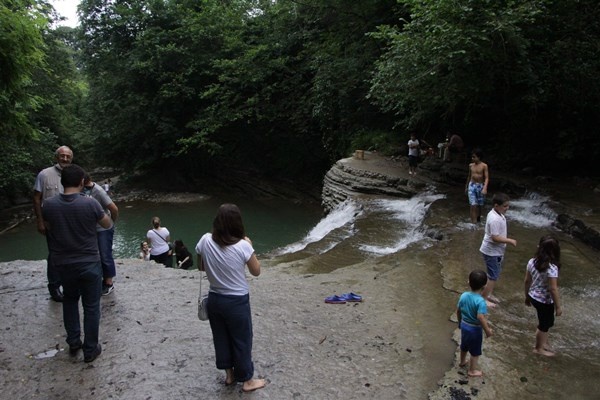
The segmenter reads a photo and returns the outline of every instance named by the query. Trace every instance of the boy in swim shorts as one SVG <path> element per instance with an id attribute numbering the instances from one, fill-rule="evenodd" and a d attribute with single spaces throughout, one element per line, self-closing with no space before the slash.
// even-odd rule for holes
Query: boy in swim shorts
<path id="1" fill-rule="evenodd" d="M 485 198 L 489 181 L 489 173 L 487 164 L 481 161 L 482 153 L 481 149 L 473 149 L 472 156 L 472 163 L 469 164 L 469 172 L 466 184 L 465 191 L 468 196 L 470 207 L 470 214 L 471 222 L 474 223 L 480 222 L 481 218 L 482 208 L 485 202 Z"/>
<path id="2" fill-rule="evenodd" d="M 481 294 L 488 280 L 485 272 L 481 270 L 474 270 L 469 275 L 469 285 L 471 290 L 462 294 L 459 299 L 456 312 L 461 332 L 460 355 L 460 367 L 467 366 L 466 356 L 469 352 L 470 358 L 468 365 L 468 376 L 473 377 L 479 377 L 483 375 L 481 371 L 477 369 L 479 357 L 482 353 L 483 330 L 488 338 L 493 335 L 493 331 L 489 326 L 486 319 L 487 311 L 486 302 Z"/>

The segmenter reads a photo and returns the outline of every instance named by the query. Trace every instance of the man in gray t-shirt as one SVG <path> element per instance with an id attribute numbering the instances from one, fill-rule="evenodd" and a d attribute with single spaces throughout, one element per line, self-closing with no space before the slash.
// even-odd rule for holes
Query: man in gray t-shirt
<path id="1" fill-rule="evenodd" d="M 42 235 L 46 235 L 46 229 L 42 217 L 42 206 L 44 201 L 57 195 L 63 192 L 63 187 L 61 183 L 61 175 L 62 169 L 70 165 L 73 159 L 73 152 L 68 146 L 61 146 L 56 150 L 55 155 L 56 164 L 50 167 L 44 169 L 38 174 L 34 185 L 33 200 L 33 206 L 37 221 L 37 229 Z M 48 289 L 52 299 L 58 302 L 62 302 L 64 296 L 60 290 L 61 283 L 59 275 L 53 265 L 51 258 L 47 258 L 47 267 Z"/>

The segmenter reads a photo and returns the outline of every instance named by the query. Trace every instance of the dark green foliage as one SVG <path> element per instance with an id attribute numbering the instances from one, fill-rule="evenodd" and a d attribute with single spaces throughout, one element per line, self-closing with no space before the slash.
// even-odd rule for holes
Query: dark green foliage
<path id="1" fill-rule="evenodd" d="M 6 155 L 0 159 L 0 192 L 4 197 L 13 198 L 23 193 L 30 193 L 35 175 L 39 169 L 52 165 L 54 151 L 60 142 L 77 149 L 85 129 L 79 118 L 80 107 L 85 89 L 74 63 L 75 56 L 68 44 L 74 41 L 74 32 L 68 28 L 50 29 L 50 24 L 56 17 L 51 6 L 45 1 L 14 0 L 2 2 L 0 6 L 0 132 Z"/>
<path id="2" fill-rule="evenodd" d="M 562 170 L 576 164 L 583 173 L 598 173 L 600 109 L 600 6 L 593 0 L 363 0 L 279 0 L 82 0 L 79 9 L 82 25 L 76 29 L 53 26 L 57 17 L 47 0 L 7 0 L 0 3 L 0 133 L 12 155 L 0 160 L 1 190 L 8 194 L 32 184 L 35 172 L 51 163 L 53 151 L 60 143 L 72 146 L 78 164 L 120 167 L 133 174 L 163 174 L 176 186 L 243 172 L 249 175 L 318 181 L 333 160 L 350 155 L 357 148 L 396 155 L 411 130 L 434 146 L 450 128 L 461 134 L 469 147 L 483 146 L 492 166 L 542 166 L 544 171 Z"/>
<path id="3" fill-rule="evenodd" d="M 90 79 L 90 109 L 96 136 L 100 137 L 109 159 L 135 169 L 160 168 L 166 164 L 189 172 L 190 163 L 194 165 L 193 176 L 221 170 L 223 162 L 231 168 L 253 169 L 275 176 L 311 176 L 320 178 L 331 161 L 346 153 L 354 134 L 371 126 L 389 126 L 384 116 L 366 99 L 373 62 L 379 54 L 379 45 L 365 34 L 381 23 L 392 22 L 395 1 L 368 1 L 356 3 L 341 1 L 273 2 L 269 1 L 135 2 L 105 4 L 101 1 L 87 0 L 82 3 L 86 66 Z"/>
<path id="4" fill-rule="evenodd" d="M 600 64 L 598 41 L 600 34 L 600 8 L 596 1 L 575 0 L 547 1 L 509 1 L 469 0 L 458 3 L 450 0 L 431 1 L 407 0 L 402 2 L 411 10 L 411 19 L 401 27 L 382 26 L 374 36 L 385 40 L 389 49 L 379 60 L 370 95 L 383 110 L 395 113 L 397 125 L 406 129 L 435 130 L 441 138 L 445 130 L 450 128 L 460 131 L 471 146 L 480 145 L 491 149 L 497 159 L 525 165 L 543 163 L 545 170 L 564 166 L 561 161 L 595 158 L 600 155 L 597 141 L 598 113 L 594 111 L 599 106 L 598 75 Z"/>

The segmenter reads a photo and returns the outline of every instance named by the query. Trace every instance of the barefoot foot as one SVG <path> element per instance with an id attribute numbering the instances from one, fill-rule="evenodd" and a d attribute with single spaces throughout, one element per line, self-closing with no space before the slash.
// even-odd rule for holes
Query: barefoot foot
<path id="1" fill-rule="evenodd" d="M 469 370 L 467 375 L 470 377 L 482 377 L 483 375 L 482 371 L 476 370 L 472 370 L 474 371 Z"/>
<path id="2" fill-rule="evenodd" d="M 243 392 L 250 392 L 259 389 L 264 388 L 267 382 L 263 379 L 251 379 L 249 380 L 244 382 L 242 388 Z"/>
<path id="3" fill-rule="evenodd" d="M 460 367 L 462 368 L 467 366 L 468 364 L 468 362 L 467 361 L 459 363 L 459 367 Z"/>
<path id="4" fill-rule="evenodd" d="M 538 349 L 534 348 L 533 352 L 537 354 L 538 354 L 550 357 L 555 356 L 555 354 L 554 352 L 543 349 Z"/>
<path id="5" fill-rule="evenodd" d="M 494 303 L 499 304 L 500 302 L 500 300 L 496 297 L 492 295 L 490 295 L 486 298 L 490 301 Z"/>
<path id="6" fill-rule="evenodd" d="M 486 300 L 486 306 L 491 309 L 496 308 L 497 304 L 492 302 L 488 300 Z"/>

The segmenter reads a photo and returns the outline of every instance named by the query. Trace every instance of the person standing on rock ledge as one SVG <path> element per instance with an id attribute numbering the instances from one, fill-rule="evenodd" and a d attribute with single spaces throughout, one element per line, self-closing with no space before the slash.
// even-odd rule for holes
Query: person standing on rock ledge
<path id="1" fill-rule="evenodd" d="M 42 235 L 46 235 L 46 230 L 42 216 L 42 205 L 46 200 L 63 192 L 63 187 L 61 183 L 61 173 L 63 169 L 71 164 L 73 159 L 73 152 L 68 146 L 60 146 L 55 153 L 56 165 L 44 169 L 38 174 L 34 185 L 33 202 L 33 206 L 37 221 L 37 229 Z M 63 302 L 63 294 L 60 289 L 61 283 L 59 274 L 54 266 L 53 261 L 49 255 L 47 261 L 47 269 L 48 289 L 52 299 L 58 302 Z"/>
<path id="2" fill-rule="evenodd" d="M 517 247 L 517 240 L 508 237 L 507 232 L 507 225 L 505 215 L 509 207 L 509 196 L 503 193 L 496 193 L 493 197 L 493 209 L 487 214 L 484 236 L 480 248 L 486 267 L 488 277 L 488 281 L 482 293 L 488 307 L 495 307 L 495 303 L 500 302 L 492 294 L 500 275 L 507 244 Z"/>
<path id="3" fill-rule="evenodd" d="M 114 285 L 113 280 L 116 275 L 116 267 L 113 255 L 114 224 L 118 217 L 119 213 L 118 208 L 114 203 L 106 191 L 94 182 L 92 180 L 89 174 L 85 173 L 83 193 L 87 196 L 94 198 L 101 204 L 106 214 L 110 216 L 112 223 L 111 228 L 105 229 L 99 225 L 97 227 L 97 234 L 98 244 L 103 272 L 103 276 L 102 295 L 109 295 L 114 289 Z"/>
<path id="4" fill-rule="evenodd" d="M 260 263 L 256 256 L 250 240 L 246 235 L 239 208 L 233 204 L 223 204 L 219 208 L 213 223 L 212 233 L 205 233 L 196 245 L 198 268 L 206 272 L 210 285 L 207 311 L 212 332 L 216 358 L 216 368 L 226 371 L 225 385 L 230 385 L 236 382 L 243 382 L 242 391 L 248 392 L 263 388 L 266 384 L 265 379 L 254 379 L 254 365 L 252 359 L 252 342 L 253 338 L 252 319 L 249 297 L 249 286 L 245 275 L 246 265 L 253 276 L 260 276 Z"/>
<path id="5" fill-rule="evenodd" d="M 420 147 L 419 141 L 416 137 L 416 133 L 412 132 L 408 144 L 409 152 L 408 150 L 409 166 L 409 175 L 416 175 L 417 171 L 419 152 L 419 145 Z"/>
<path id="6" fill-rule="evenodd" d="M 100 301 L 102 289 L 102 272 L 96 232 L 96 224 L 108 230 L 112 225 L 112 221 L 95 199 L 81 195 L 84 185 L 85 170 L 73 164 L 62 169 L 61 183 L 64 188 L 64 193 L 46 200 L 42 208 L 42 214 L 50 257 L 59 274 L 63 287 L 63 320 L 67 335 L 66 341 L 69 346 L 69 352 L 73 357 L 82 348 L 85 362 L 93 362 L 100 354 L 102 349 L 98 339 L 100 318 Z M 84 340 L 82 344 L 79 308 L 80 297 L 84 312 Z"/>
<path id="7" fill-rule="evenodd" d="M 525 304 L 528 306 L 533 306 L 536 310 L 538 318 L 538 325 L 536 331 L 534 353 L 546 356 L 553 356 L 556 354 L 548 347 L 548 331 L 554 324 L 555 316 L 562 316 L 562 311 L 558 285 L 558 278 L 560 267 L 560 246 L 558 240 L 551 236 L 547 235 L 541 238 L 534 258 L 529 260 L 526 268 L 525 287 Z"/>
<path id="8" fill-rule="evenodd" d="M 479 149 L 474 149 L 472 153 L 472 161 L 469 165 L 469 171 L 466 183 L 465 191 L 468 197 L 470 208 L 470 217 L 473 224 L 480 222 L 481 218 L 482 208 L 485 202 L 489 180 L 489 173 L 487 164 L 481 161 L 482 151 Z"/>

